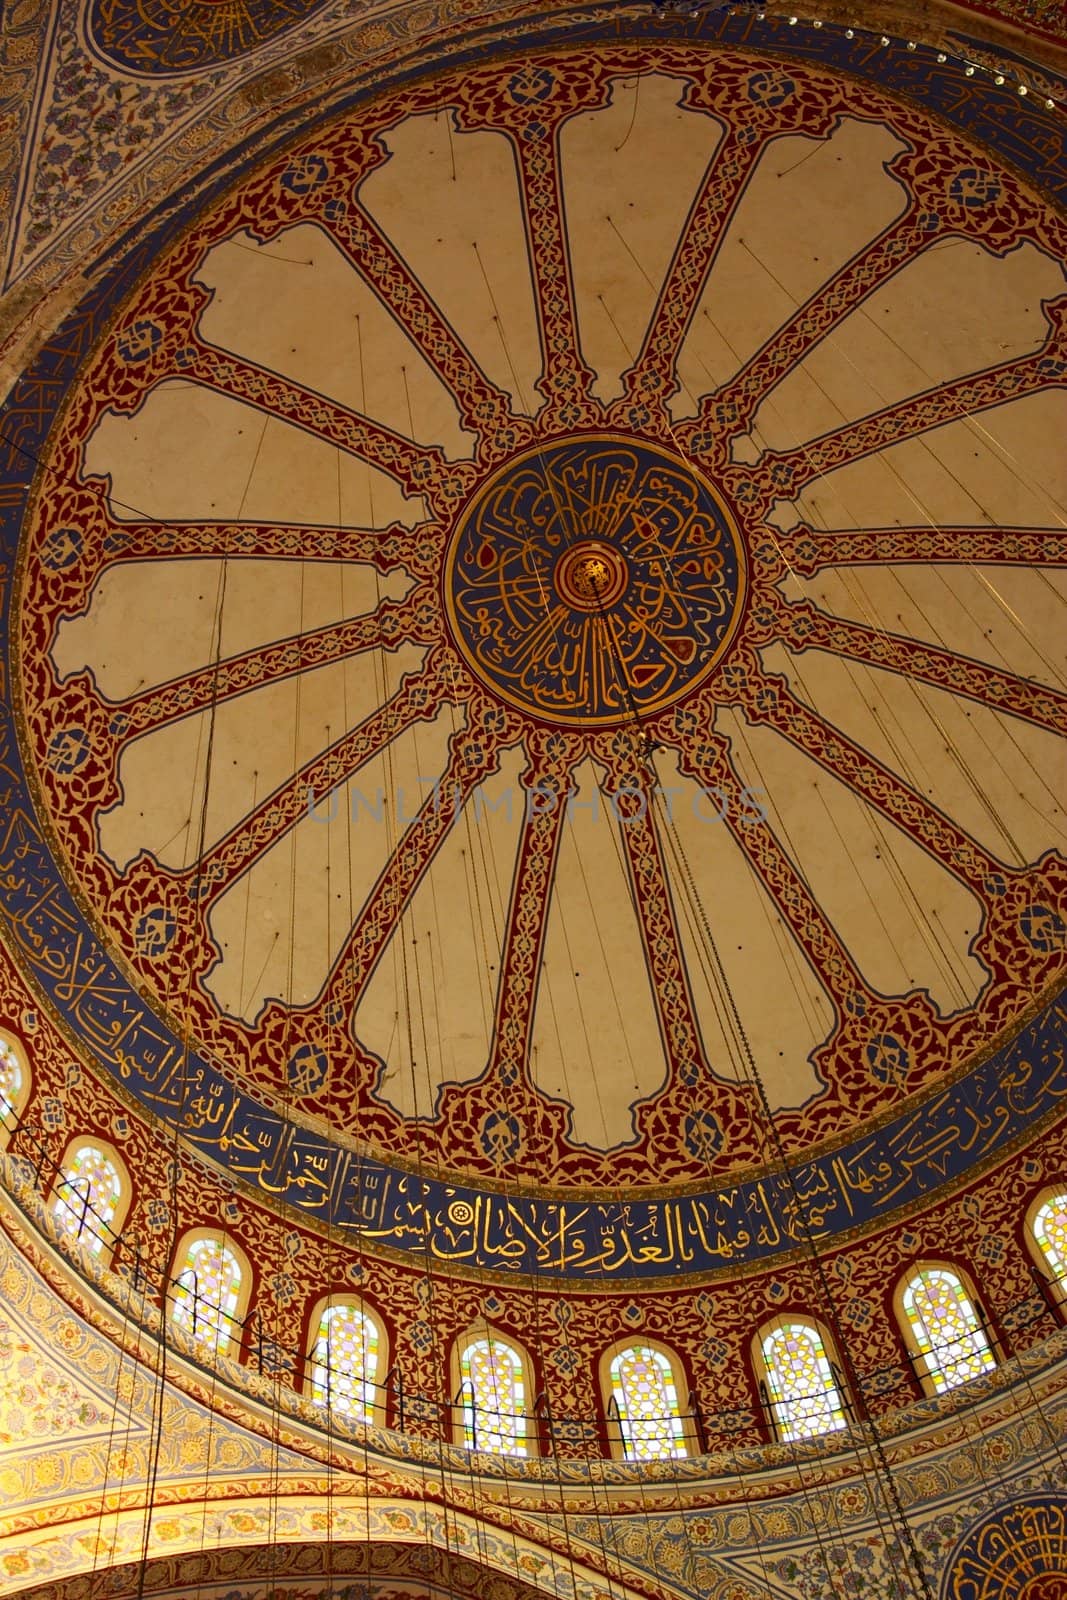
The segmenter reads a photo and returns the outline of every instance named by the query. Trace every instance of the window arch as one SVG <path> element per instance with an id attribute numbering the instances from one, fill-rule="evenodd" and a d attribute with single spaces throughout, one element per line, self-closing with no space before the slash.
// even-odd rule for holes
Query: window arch
<path id="1" fill-rule="evenodd" d="M 457 1342 L 454 1361 L 454 1379 L 458 1396 L 457 1440 L 467 1448 L 524 1458 L 533 1453 L 533 1441 L 527 1413 L 531 1389 L 529 1359 L 517 1343 L 484 1326 L 470 1331 Z"/>
<path id="2" fill-rule="evenodd" d="M 924 1387 L 932 1394 L 941 1394 L 996 1368 L 996 1360 L 980 1317 L 972 1291 L 957 1271 L 941 1264 L 921 1265 L 898 1291 L 898 1311 L 908 1343 L 921 1358 Z"/>
<path id="3" fill-rule="evenodd" d="M 186 1235 L 177 1250 L 170 1291 L 171 1319 L 175 1326 L 189 1333 L 199 1345 L 217 1354 L 233 1354 L 240 1342 L 240 1324 L 250 1296 L 251 1276 L 247 1261 L 239 1247 L 216 1232 L 201 1229 Z"/>
<path id="4" fill-rule="evenodd" d="M 608 1397 L 609 1435 L 613 1451 L 630 1460 L 683 1458 L 688 1454 L 685 1420 L 681 1414 L 675 1358 L 662 1347 L 643 1342 L 613 1346 L 602 1359 L 602 1376 Z"/>
<path id="5" fill-rule="evenodd" d="M 782 1442 L 800 1441 L 840 1429 L 846 1425 L 845 1408 L 827 1342 L 817 1325 L 797 1318 L 781 1317 L 760 1329 L 755 1341 L 758 1368 L 762 1373 L 770 1419 L 777 1437 Z"/>
<path id="6" fill-rule="evenodd" d="M 95 1256 L 106 1259 L 113 1249 L 129 1203 L 130 1185 L 124 1162 L 112 1146 L 95 1139 L 79 1139 L 70 1145 L 61 1165 L 53 1189 L 52 1214 L 58 1228 L 64 1235 L 76 1239 Z"/>
<path id="7" fill-rule="evenodd" d="M 1061 1306 L 1067 1304 L 1067 1184 L 1054 1189 L 1045 1189 L 1036 1199 L 1028 1212 L 1028 1239 L 1042 1273 L 1050 1280 L 1053 1295 Z"/>
<path id="8" fill-rule="evenodd" d="M 0 1149 L 5 1145 L 16 1125 L 29 1093 L 29 1072 L 23 1051 L 16 1040 L 4 1031 L 0 1030 Z"/>
<path id="9" fill-rule="evenodd" d="M 340 1414 L 361 1422 L 374 1422 L 379 1381 L 387 1366 L 387 1348 L 384 1330 L 378 1320 L 358 1302 L 339 1296 L 334 1296 L 318 1303 L 312 1315 L 307 1375 L 307 1388 L 312 1400 L 334 1414 Z"/>

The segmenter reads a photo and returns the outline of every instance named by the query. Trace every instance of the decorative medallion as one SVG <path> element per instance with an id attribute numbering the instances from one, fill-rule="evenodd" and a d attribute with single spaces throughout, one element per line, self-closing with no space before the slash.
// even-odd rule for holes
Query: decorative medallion
<path id="1" fill-rule="evenodd" d="M 509 463 L 484 486 L 458 521 L 446 568 L 446 604 L 459 647 L 475 673 L 511 703 L 536 717 L 582 726 L 620 723 L 668 707 L 710 674 L 728 646 L 740 613 L 746 572 L 737 532 L 697 468 L 651 443 L 589 434 L 534 449 Z"/>
<path id="2" fill-rule="evenodd" d="M 949 1562 L 942 1588 L 942 1600 L 1067 1600 L 1067 1499 L 1057 1496 L 1035 1498 L 990 1514 L 969 1531 Z"/>

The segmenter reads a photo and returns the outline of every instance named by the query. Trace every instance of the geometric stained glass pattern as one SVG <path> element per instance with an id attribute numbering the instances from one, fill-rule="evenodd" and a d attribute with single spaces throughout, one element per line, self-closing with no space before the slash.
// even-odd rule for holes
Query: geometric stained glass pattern
<path id="1" fill-rule="evenodd" d="M 687 1455 L 676 1384 L 670 1361 L 665 1355 L 646 1346 L 633 1346 L 621 1351 L 610 1363 L 611 1392 L 617 1407 L 625 1458 L 635 1460 L 683 1458 Z"/>
<path id="2" fill-rule="evenodd" d="M 0 1122 L 6 1123 L 12 1119 L 20 1098 L 24 1080 L 22 1064 L 13 1046 L 6 1040 L 0 1038 Z"/>
<path id="3" fill-rule="evenodd" d="M 327 1307 L 322 1313 L 311 1355 L 311 1397 L 317 1403 L 360 1422 L 370 1422 L 373 1417 L 380 1339 L 379 1330 L 374 1320 L 353 1304 L 336 1304 Z"/>
<path id="4" fill-rule="evenodd" d="M 1033 1231 L 1034 1237 L 1045 1259 L 1054 1282 L 1062 1289 L 1067 1289 L 1067 1189 L 1049 1197 L 1040 1207 L 1033 1220 Z"/>
<path id="5" fill-rule="evenodd" d="M 761 1349 L 776 1432 L 781 1442 L 791 1442 L 817 1436 L 844 1427 L 846 1422 L 840 1393 L 822 1339 L 815 1327 L 803 1323 L 789 1322 L 777 1326 L 762 1339 Z"/>
<path id="6" fill-rule="evenodd" d="M 69 1236 L 79 1239 L 96 1256 L 114 1236 L 111 1226 L 122 1192 L 121 1180 L 115 1163 L 94 1145 L 84 1144 L 73 1153 L 57 1182 L 53 1214 L 58 1226 Z"/>
<path id="7" fill-rule="evenodd" d="M 907 1284 L 903 1297 L 903 1306 L 909 1327 L 936 1393 L 940 1394 L 995 1369 L 996 1361 L 975 1309 L 959 1277 L 946 1268 L 922 1268 Z"/>
<path id="8" fill-rule="evenodd" d="M 467 1448 L 514 1456 L 528 1455 L 524 1365 L 519 1352 L 505 1342 L 491 1336 L 472 1340 L 465 1345 L 460 1356 L 461 1394 L 463 1441 Z"/>
<path id="9" fill-rule="evenodd" d="M 171 1316 L 175 1325 L 190 1333 L 197 1341 L 210 1345 L 216 1353 L 225 1353 L 236 1330 L 235 1317 L 241 1293 L 242 1270 L 234 1254 L 219 1238 L 196 1239 L 188 1248 L 181 1266 L 174 1278 L 171 1297 Z"/>

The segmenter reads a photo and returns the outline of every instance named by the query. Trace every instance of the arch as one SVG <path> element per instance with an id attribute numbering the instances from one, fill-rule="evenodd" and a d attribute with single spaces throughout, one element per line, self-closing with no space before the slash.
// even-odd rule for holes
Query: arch
<path id="1" fill-rule="evenodd" d="M 452 1365 L 453 1392 L 456 1397 L 454 1427 L 456 1442 L 467 1448 L 504 1455 L 526 1457 L 536 1453 L 535 1434 L 529 1413 L 533 1396 L 532 1367 L 527 1351 L 510 1335 L 504 1336 L 483 1322 L 472 1327 L 455 1341 Z"/>
<path id="2" fill-rule="evenodd" d="M 961 1270 L 942 1262 L 919 1263 L 897 1289 L 894 1301 L 898 1319 L 926 1394 L 938 1395 L 995 1369 L 997 1363 L 973 1287 Z"/>
<path id="3" fill-rule="evenodd" d="M 179 1243 L 175 1256 L 168 1294 L 171 1322 L 191 1335 L 199 1347 L 219 1355 L 236 1354 L 240 1344 L 242 1321 L 250 1299 L 252 1275 L 247 1258 L 238 1245 L 217 1230 L 202 1228 L 188 1231 Z"/>
<path id="4" fill-rule="evenodd" d="M 388 1339 L 381 1319 L 372 1313 L 362 1301 L 339 1293 L 317 1301 L 311 1316 L 305 1383 L 306 1390 L 313 1402 L 335 1415 L 339 1414 L 367 1424 L 383 1419 L 384 1404 L 378 1400 L 382 1378 L 388 1369 Z"/>
<path id="5" fill-rule="evenodd" d="M 783 1443 L 798 1442 L 847 1427 L 846 1403 L 834 1360 L 836 1352 L 823 1329 L 815 1322 L 800 1316 L 782 1315 L 762 1325 L 753 1340 L 753 1352 L 770 1423 L 776 1438 Z"/>
<path id="6" fill-rule="evenodd" d="M 601 1358 L 601 1385 L 608 1417 L 608 1436 L 612 1454 L 627 1460 L 681 1459 L 692 1453 L 691 1420 L 682 1413 L 679 1389 L 681 1365 L 676 1354 L 658 1341 L 617 1341 Z"/>
<path id="7" fill-rule="evenodd" d="M 1044 1188 L 1035 1198 L 1028 1210 L 1026 1220 L 1026 1238 L 1039 1270 L 1049 1285 L 1053 1299 L 1062 1309 L 1067 1307 L 1067 1182 Z"/>
<path id="8" fill-rule="evenodd" d="M 6 1146 L 18 1122 L 29 1095 L 30 1087 L 30 1071 L 24 1047 L 17 1038 L 6 1030 L 0 1028 L 0 1150 Z"/>
<path id="9" fill-rule="evenodd" d="M 122 1227 L 131 1196 L 131 1186 L 128 1171 L 122 1157 L 112 1145 L 94 1137 L 76 1137 L 69 1145 L 58 1170 L 52 1192 L 51 1212 L 56 1225 L 65 1236 L 75 1239 L 101 1261 L 109 1260 Z"/>

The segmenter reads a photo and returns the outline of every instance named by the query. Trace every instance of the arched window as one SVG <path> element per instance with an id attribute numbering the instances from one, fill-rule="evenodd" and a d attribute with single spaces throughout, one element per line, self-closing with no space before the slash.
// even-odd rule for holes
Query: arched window
<path id="1" fill-rule="evenodd" d="M 1061 1304 L 1067 1303 L 1067 1186 L 1056 1189 L 1043 1191 L 1031 1208 L 1029 1219 L 1029 1230 L 1042 1271 L 1051 1281 L 1053 1293 Z"/>
<path id="2" fill-rule="evenodd" d="M 906 1336 L 924 1361 L 926 1388 L 939 1395 L 996 1368 L 996 1361 L 972 1297 L 958 1273 L 944 1266 L 931 1265 L 919 1268 L 903 1287 L 900 1297 Z"/>
<path id="3" fill-rule="evenodd" d="M 28 1072 L 16 1043 L 10 1036 L 0 1032 L 0 1144 L 5 1143 L 15 1125 L 28 1093 Z"/>
<path id="4" fill-rule="evenodd" d="M 526 1456 L 532 1452 L 527 1416 L 527 1362 L 518 1348 L 490 1330 L 462 1339 L 458 1347 L 459 1430 L 462 1442 L 467 1448 L 514 1456 Z"/>
<path id="5" fill-rule="evenodd" d="M 377 1321 L 359 1305 L 349 1301 L 329 1300 L 320 1304 L 312 1320 L 313 1335 L 309 1355 L 309 1388 L 312 1400 L 330 1410 L 362 1422 L 373 1422 L 376 1400 L 376 1382 L 383 1365 L 384 1345 L 383 1333 Z"/>
<path id="6" fill-rule="evenodd" d="M 783 1317 L 763 1329 L 757 1339 L 759 1362 L 764 1378 L 770 1416 L 778 1439 L 784 1442 L 803 1440 L 845 1427 L 846 1420 L 841 1394 L 824 1340 L 818 1328 L 810 1323 Z"/>
<path id="7" fill-rule="evenodd" d="M 609 1419 L 617 1422 L 620 1438 L 612 1444 L 620 1444 L 625 1459 L 642 1460 L 685 1457 L 687 1453 L 685 1425 L 680 1411 L 678 1389 L 673 1363 L 667 1353 L 648 1344 L 633 1344 L 610 1353 L 608 1365 Z"/>
<path id="8" fill-rule="evenodd" d="M 219 1354 L 227 1354 L 239 1341 L 241 1315 L 247 1303 L 250 1289 L 250 1275 L 246 1262 L 236 1246 L 213 1233 L 201 1230 L 187 1236 L 177 1255 L 170 1293 L 172 1321 L 202 1345 Z"/>
<path id="9" fill-rule="evenodd" d="M 116 1240 L 129 1200 L 130 1186 L 121 1158 L 109 1147 L 97 1141 L 82 1140 L 75 1143 L 68 1149 L 54 1186 L 52 1212 L 57 1225 L 64 1234 L 76 1239 L 99 1258 L 109 1254 Z"/>

